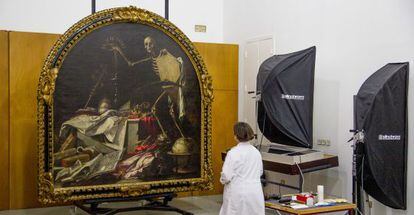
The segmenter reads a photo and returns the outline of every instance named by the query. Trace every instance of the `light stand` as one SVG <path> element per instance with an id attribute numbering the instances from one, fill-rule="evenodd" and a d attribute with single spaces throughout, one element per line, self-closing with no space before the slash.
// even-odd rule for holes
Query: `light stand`
<path id="1" fill-rule="evenodd" d="M 360 183 L 358 179 L 358 173 L 357 164 L 359 159 L 361 159 L 361 150 L 363 150 L 364 136 L 364 130 L 358 130 L 357 127 L 357 121 L 356 96 L 354 96 L 353 100 L 354 100 L 353 104 L 354 112 L 354 128 L 349 131 L 353 133 L 353 136 L 348 142 L 352 141 L 353 154 L 352 161 L 352 202 L 357 205 L 357 208 L 359 211 L 364 210 L 364 201 L 363 203 L 361 192 L 362 192 Z M 363 179 L 361 176 L 361 183 L 363 183 Z M 362 162 L 362 169 L 364 164 Z"/>
<path id="2" fill-rule="evenodd" d="M 258 102 L 260 99 L 260 92 L 256 93 L 255 91 L 248 91 L 247 93 L 248 95 L 253 94 L 257 94 L 248 99 L 254 99 L 255 101 L 255 110 L 254 108 L 255 114 L 255 120 L 259 119 L 258 118 Z M 258 124 L 256 120 L 254 123 L 255 127 L 254 136 L 254 138 L 258 141 Z M 258 146 L 261 144 L 256 144 L 256 148 L 257 146 L 259 151 L 260 151 L 260 147 Z"/>
<path id="3" fill-rule="evenodd" d="M 364 209 L 364 206 L 361 193 L 362 193 L 360 182 L 358 179 L 358 171 L 357 164 L 359 159 L 360 161 L 361 157 L 361 149 L 363 142 L 364 137 L 363 130 L 351 130 L 349 131 L 354 133 L 354 135 L 350 141 L 352 141 L 353 154 L 352 167 L 352 179 L 353 177 L 352 186 L 352 199 L 353 203 L 357 205 L 357 207 L 360 211 Z M 363 183 L 363 179 L 361 176 L 361 183 Z M 360 165 L 364 165 L 363 163 Z"/>

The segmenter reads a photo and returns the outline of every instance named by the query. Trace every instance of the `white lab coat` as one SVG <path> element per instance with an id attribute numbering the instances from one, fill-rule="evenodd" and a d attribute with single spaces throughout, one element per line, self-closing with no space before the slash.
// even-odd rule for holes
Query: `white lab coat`
<path id="1" fill-rule="evenodd" d="M 220 215 L 265 215 L 264 197 L 262 187 L 260 182 L 260 178 L 263 172 L 263 166 L 260 152 L 248 142 L 241 142 L 227 153 L 223 167 L 220 180 L 223 185 L 224 183 L 223 204 L 220 211 Z"/>

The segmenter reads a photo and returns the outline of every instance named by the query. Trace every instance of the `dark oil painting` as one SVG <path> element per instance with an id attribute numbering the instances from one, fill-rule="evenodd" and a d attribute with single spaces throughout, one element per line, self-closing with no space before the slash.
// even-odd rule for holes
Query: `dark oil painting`
<path id="1" fill-rule="evenodd" d="M 56 80 L 56 87 L 53 99 L 54 103 L 53 127 L 54 143 L 53 150 L 55 187 L 65 187 L 158 181 L 183 179 L 200 177 L 201 165 L 200 147 L 201 123 L 201 101 L 199 81 L 192 63 L 179 44 L 162 31 L 147 25 L 135 23 L 116 23 L 96 29 L 74 45 L 64 60 Z"/>

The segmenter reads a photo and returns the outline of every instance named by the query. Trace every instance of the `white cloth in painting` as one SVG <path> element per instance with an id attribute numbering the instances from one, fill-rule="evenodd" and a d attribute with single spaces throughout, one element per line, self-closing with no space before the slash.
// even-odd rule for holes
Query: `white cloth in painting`
<path id="1" fill-rule="evenodd" d="M 125 179 L 127 179 L 135 177 L 142 173 L 144 169 L 150 165 L 155 158 L 155 156 L 151 153 L 144 153 L 146 154 L 141 154 L 135 155 L 129 158 L 122 162 L 121 161 L 121 165 L 125 165 L 128 166 L 132 166 L 130 167 L 127 171 L 127 173 L 122 177 Z M 137 162 L 133 166 L 130 165 L 134 164 L 132 163 Z"/>
<path id="2" fill-rule="evenodd" d="M 78 181 L 92 178 L 96 176 L 111 172 L 115 169 L 122 155 L 126 133 L 127 117 L 118 117 L 115 110 L 108 110 L 98 116 L 84 114 L 73 117 L 62 124 L 60 132 L 60 136 L 66 138 L 73 129 L 75 129 L 77 138 L 81 141 L 78 142 L 84 147 L 92 148 L 99 153 L 96 157 L 89 161 L 84 163 L 77 162 L 74 166 L 64 168 L 56 175 L 56 181 L 61 181 L 65 182 Z M 98 136 L 104 136 L 103 141 L 94 137 Z"/>
<path id="3" fill-rule="evenodd" d="M 253 146 L 246 142 L 241 142 L 227 153 L 223 167 L 220 180 L 223 185 L 224 183 L 223 204 L 220 211 L 220 215 L 265 215 L 264 197 L 260 179 L 263 172 L 263 166 L 260 152 Z"/>
<path id="4" fill-rule="evenodd" d="M 77 133 L 77 137 L 82 140 L 86 147 L 92 146 L 97 149 L 101 153 L 109 153 L 115 151 L 121 151 L 123 148 L 125 140 L 127 118 L 117 116 L 115 110 L 109 110 L 98 116 L 84 114 L 76 116 L 68 120 L 62 124 L 60 132 L 60 137 L 67 137 L 72 128 L 76 129 Z M 90 137 L 98 136 L 99 135 L 103 135 L 105 142 L 101 142 Z"/>

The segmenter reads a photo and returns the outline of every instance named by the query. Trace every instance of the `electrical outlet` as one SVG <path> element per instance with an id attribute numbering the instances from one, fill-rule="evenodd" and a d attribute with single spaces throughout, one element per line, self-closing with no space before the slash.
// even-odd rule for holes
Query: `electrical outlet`
<path id="1" fill-rule="evenodd" d="M 325 144 L 323 139 L 317 139 L 317 145 L 324 145 Z"/>
<path id="2" fill-rule="evenodd" d="M 317 145 L 326 146 L 330 146 L 331 144 L 331 143 L 330 139 L 317 139 Z"/>

